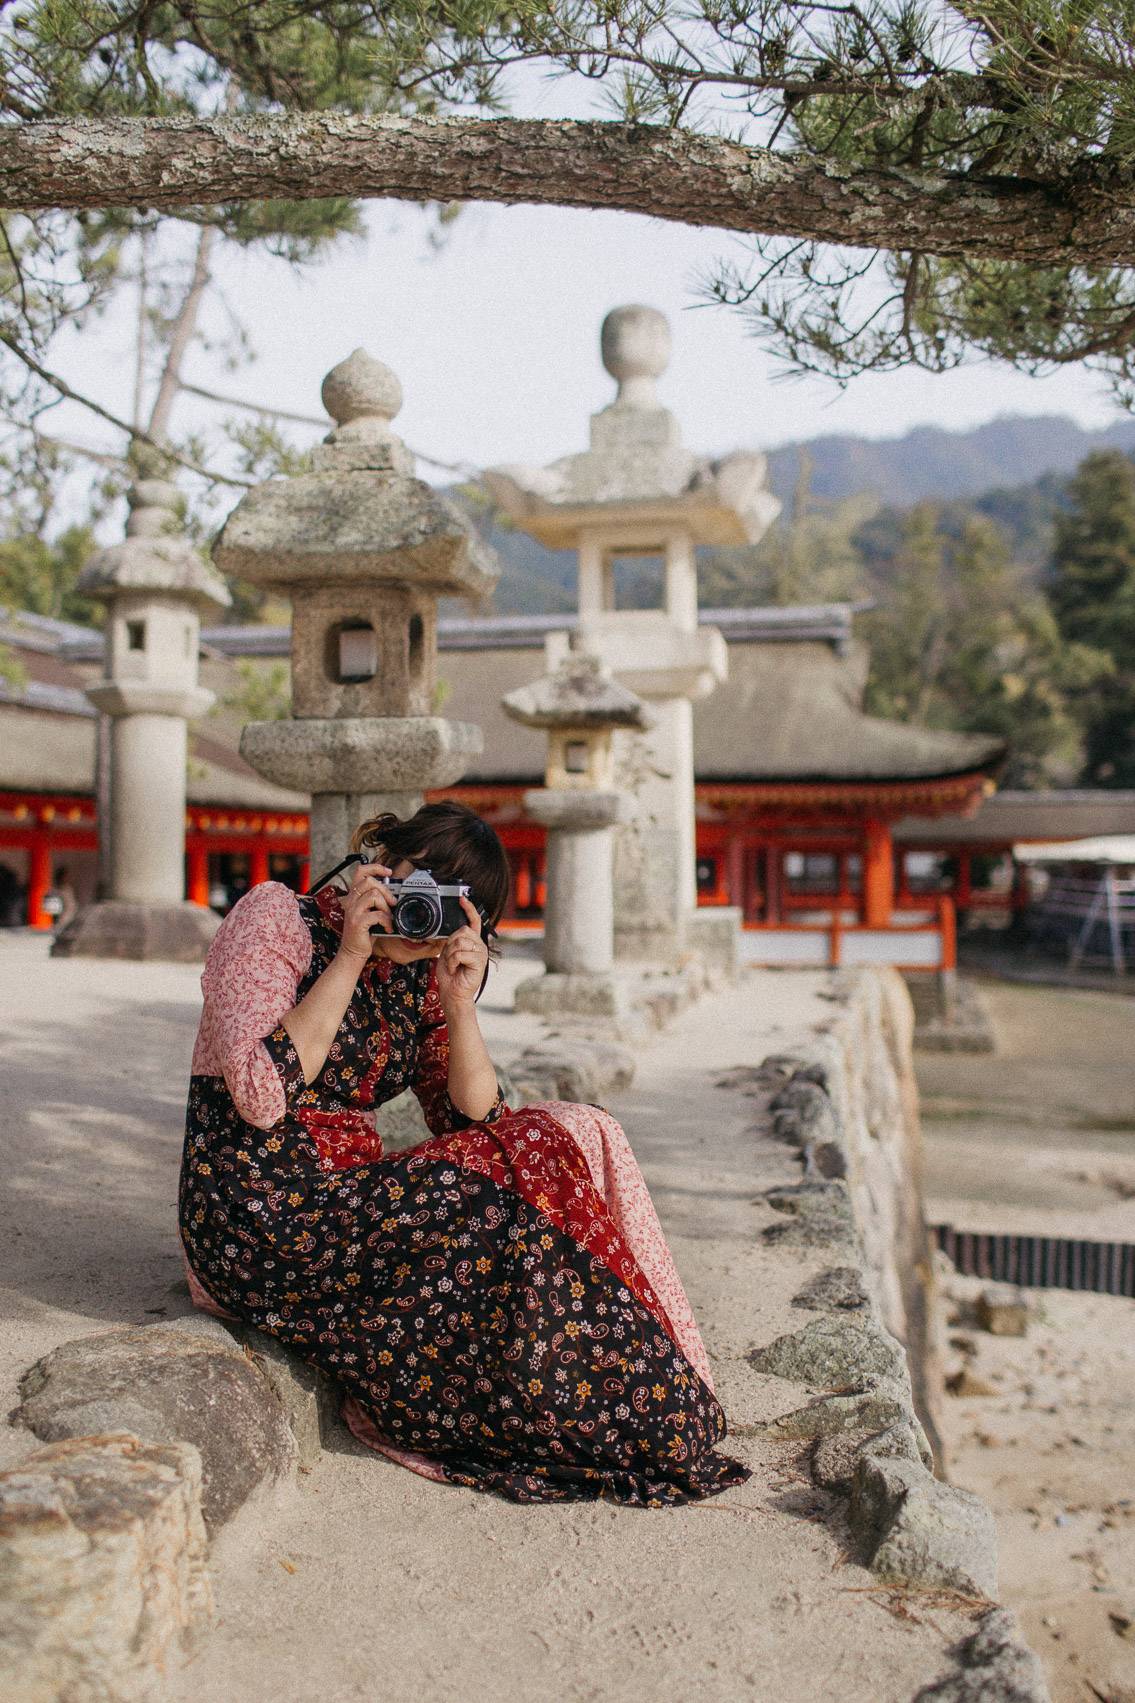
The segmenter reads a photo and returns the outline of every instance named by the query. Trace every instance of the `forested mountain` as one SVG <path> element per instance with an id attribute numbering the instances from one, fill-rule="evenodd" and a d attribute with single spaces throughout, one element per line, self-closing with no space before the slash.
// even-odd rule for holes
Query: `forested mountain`
<path id="1" fill-rule="evenodd" d="M 833 435 L 776 448 L 768 453 L 770 487 L 787 507 L 801 477 L 802 453 L 810 467 L 809 486 L 814 496 L 838 501 L 870 490 L 883 504 L 908 505 L 918 501 L 969 497 L 996 487 L 1030 484 L 1046 475 L 1069 476 L 1091 451 L 1107 448 L 1135 452 L 1135 419 L 1120 417 L 1105 429 L 1090 432 L 1064 416 L 1004 417 L 961 433 L 931 426 L 918 426 L 900 438 L 872 439 Z"/>
<path id="2" fill-rule="evenodd" d="M 779 450 L 770 455 L 771 481 L 784 506 L 780 520 L 757 545 L 699 551 L 699 597 L 702 608 L 856 600 L 867 605 L 856 626 L 872 653 L 865 706 L 876 714 L 927 726 L 999 733 L 1012 749 L 1004 781 L 1016 786 L 1135 785 L 1135 421 L 1120 421 L 1105 432 L 1086 433 L 1066 419 L 1002 420 L 966 434 L 921 428 L 889 443 L 833 437 Z M 574 606 L 574 557 L 549 552 L 498 520 L 475 488 L 456 493 L 505 564 L 494 604 L 499 613 L 562 613 Z M 661 597 L 661 566 L 638 562 L 625 576 L 620 606 L 650 607 Z"/>
<path id="3" fill-rule="evenodd" d="M 882 573 L 907 509 L 922 500 L 942 505 L 942 525 L 958 532 L 973 514 L 993 521 L 1014 558 L 1032 574 L 1038 574 L 1051 550 L 1053 512 L 1060 504 L 1065 483 L 1088 453 L 1109 447 L 1135 454 L 1135 419 L 1121 418 L 1101 431 L 1087 431 L 1065 416 L 1003 417 L 964 433 L 920 426 L 899 438 L 880 440 L 832 435 L 769 451 L 769 484 L 783 504 L 782 537 L 793 518 L 811 517 L 813 553 L 828 560 L 845 550 L 836 534 L 851 535 L 856 553 L 874 577 Z M 487 523 L 482 509 L 478 518 L 505 566 L 493 604 L 498 613 L 559 613 L 575 607 L 575 560 L 571 552 L 550 552 L 517 530 Z M 717 551 L 702 561 L 702 605 L 792 600 L 792 591 L 770 566 L 776 540 L 769 539 L 759 551 Z M 828 591 L 841 596 L 838 571 Z"/>

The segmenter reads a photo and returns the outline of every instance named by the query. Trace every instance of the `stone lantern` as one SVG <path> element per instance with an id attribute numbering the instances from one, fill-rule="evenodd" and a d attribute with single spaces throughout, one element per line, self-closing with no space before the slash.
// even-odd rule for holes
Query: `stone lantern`
<path id="1" fill-rule="evenodd" d="M 200 960 L 221 920 L 209 909 L 184 901 L 187 722 L 211 709 L 215 696 L 198 684 L 200 615 L 232 602 L 223 578 L 181 536 L 180 494 L 175 484 L 163 477 L 143 476 L 130 489 L 125 541 L 96 553 L 81 571 L 76 590 L 108 605 L 104 680 L 86 690 L 92 705 L 112 718 L 111 733 L 109 844 L 110 895 L 107 900 L 83 909 L 54 942 L 53 955 Z"/>
<path id="2" fill-rule="evenodd" d="M 390 369 L 358 349 L 323 380 L 322 400 L 337 425 L 314 452 L 312 473 L 264 482 L 247 493 L 227 520 L 213 553 L 223 571 L 291 598 L 292 719 L 245 726 L 240 753 L 265 779 L 312 793 L 310 854 L 315 875 L 342 859 L 357 823 L 386 809 L 405 817 L 421 805 L 424 790 L 455 783 L 482 746 L 481 728 L 435 716 L 436 600 L 441 594 L 480 599 L 492 592 L 500 571 L 494 555 L 474 537 L 458 509 L 414 474 L 414 457 L 390 428 L 403 400 L 399 381 Z"/>
<path id="3" fill-rule="evenodd" d="M 648 701 L 656 717 L 650 737 L 626 734 L 616 738 L 616 759 L 635 798 L 634 828 L 621 835 L 616 863 L 616 949 L 618 956 L 672 963 L 690 945 L 702 946 L 696 904 L 692 705 L 726 678 L 729 658 L 719 630 L 698 623 L 695 549 L 698 545 L 755 543 L 780 509 L 766 486 L 764 456 L 740 451 L 714 463 L 682 446 L 677 419 L 660 403 L 654 386 L 670 360 L 670 330 L 666 318 L 654 308 L 636 305 L 614 309 L 602 323 L 602 362 L 619 386 L 614 402 L 592 417 L 590 448 L 545 467 L 506 466 L 488 470 L 484 482 L 517 525 L 551 549 L 578 551 L 579 637 L 624 686 Z M 659 558 L 663 591 L 658 609 L 616 608 L 616 564 L 627 557 Z M 566 634 L 549 637 L 546 662 L 553 671 L 567 648 Z M 739 912 L 726 920 L 738 927 Z M 713 919 L 719 934 L 722 912 Z"/>
<path id="4" fill-rule="evenodd" d="M 527 791 L 523 798 L 528 814 L 547 828 L 547 895 L 545 909 L 545 975 L 521 983 L 516 991 L 516 1009 L 546 1013 L 568 1012 L 589 1016 L 619 1015 L 623 1001 L 613 977 L 613 827 L 630 820 L 634 801 L 615 787 L 612 739 L 615 729 L 648 730 L 654 721 L 641 700 L 609 677 L 596 657 L 572 651 L 553 674 L 502 698 L 504 713 L 523 725 L 547 730 L 546 788 Z"/>

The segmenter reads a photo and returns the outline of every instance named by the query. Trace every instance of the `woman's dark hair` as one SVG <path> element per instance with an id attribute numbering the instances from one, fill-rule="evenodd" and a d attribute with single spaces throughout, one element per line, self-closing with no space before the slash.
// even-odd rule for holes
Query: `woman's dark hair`
<path id="1" fill-rule="evenodd" d="M 381 847 L 391 864 L 405 859 L 419 867 L 428 869 L 439 879 L 467 883 L 473 897 L 495 927 L 507 902 L 510 880 L 508 862 L 501 841 L 493 829 L 465 805 L 447 800 L 425 805 L 405 822 L 389 812 L 361 824 L 351 837 L 351 851 L 359 852 Z"/>

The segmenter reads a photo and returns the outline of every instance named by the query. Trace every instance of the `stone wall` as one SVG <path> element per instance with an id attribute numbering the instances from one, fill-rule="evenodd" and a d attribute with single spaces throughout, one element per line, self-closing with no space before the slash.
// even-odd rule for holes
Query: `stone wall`
<path id="1" fill-rule="evenodd" d="M 938 1349 L 933 1337 L 933 1259 L 922 1212 L 923 1178 L 917 1090 L 912 1061 L 914 1014 L 904 980 L 895 970 L 881 969 L 846 976 L 836 983 L 841 997 L 829 1033 L 818 1041 L 817 1056 L 828 1068 L 828 1085 L 847 1162 L 848 1181 L 868 1268 L 886 1327 L 906 1348 L 916 1407 L 939 1464 L 942 1458 L 936 1409 L 943 1388 Z"/>
<path id="2" fill-rule="evenodd" d="M 768 1056 L 752 1075 L 769 1091 L 768 1109 L 776 1136 L 799 1149 L 803 1181 L 793 1189 L 778 1189 L 769 1203 L 791 1220 L 777 1235 L 788 1245 L 830 1246 L 846 1265 L 847 1280 L 868 1302 L 879 1331 L 903 1349 L 915 1413 L 939 1473 L 942 1465 L 937 1406 L 943 1386 L 938 1350 L 933 1334 L 933 1261 L 922 1213 L 922 1169 L 917 1090 L 912 1064 L 913 1011 L 904 983 L 894 970 L 873 969 L 833 977 L 830 1020 L 796 1052 Z M 854 1313 L 854 1300 L 843 1304 Z"/>

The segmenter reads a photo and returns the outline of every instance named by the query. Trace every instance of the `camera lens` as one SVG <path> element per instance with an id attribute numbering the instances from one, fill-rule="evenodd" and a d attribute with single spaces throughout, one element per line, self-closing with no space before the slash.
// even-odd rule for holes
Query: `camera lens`
<path id="1" fill-rule="evenodd" d="M 412 940 L 426 940 L 436 937 L 439 933 L 442 921 L 441 905 L 432 896 L 413 894 L 401 897 L 394 908 L 393 917 L 395 929 L 400 936 Z"/>

